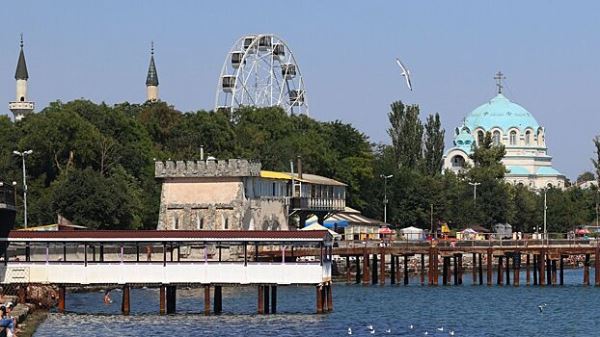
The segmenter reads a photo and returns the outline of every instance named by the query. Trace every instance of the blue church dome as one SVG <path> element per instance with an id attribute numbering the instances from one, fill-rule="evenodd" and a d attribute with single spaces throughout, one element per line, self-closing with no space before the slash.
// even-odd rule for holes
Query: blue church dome
<path id="1" fill-rule="evenodd" d="M 498 94 L 496 97 L 492 98 L 489 102 L 482 105 L 473 110 L 465 120 L 464 124 L 473 132 L 479 127 L 487 131 L 497 127 L 506 132 L 511 128 L 517 128 L 523 133 L 528 127 L 535 131 L 540 127 L 535 118 L 524 108 L 517 104 L 512 102 L 502 94 Z"/>
<path id="2" fill-rule="evenodd" d="M 475 140 L 473 136 L 469 131 L 467 128 L 464 127 L 459 130 L 459 134 L 455 136 L 454 141 L 454 145 L 467 153 L 471 153 Z"/>

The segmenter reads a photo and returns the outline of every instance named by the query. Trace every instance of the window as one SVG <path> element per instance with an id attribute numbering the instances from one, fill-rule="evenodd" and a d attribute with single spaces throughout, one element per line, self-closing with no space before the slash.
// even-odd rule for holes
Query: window
<path id="1" fill-rule="evenodd" d="M 463 168 L 465 165 L 465 161 L 463 157 L 459 155 L 457 155 L 452 158 L 452 166 L 455 167 Z"/>
<path id="2" fill-rule="evenodd" d="M 480 129 L 477 133 L 477 139 L 478 145 L 480 145 L 484 142 L 485 136 L 484 132 L 481 130 Z"/>
<path id="3" fill-rule="evenodd" d="M 531 130 L 527 130 L 525 136 L 525 145 L 530 145 L 531 143 L 531 138 L 532 134 Z"/>
<path id="4" fill-rule="evenodd" d="M 174 214 L 173 218 L 174 222 L 174 229 L 179 229 L 179 218 L 177 214 Z"/>
<path id="5" fill-rule="evenodd" d="M 229 227 L 229 225 L 228 218 L 225 218 L 224 225 L 224 229 L 228 229 Z"/>
<path id="6" fill-rule="evenodd" d="M 197 219 L 197 230 L 200 230 L 204 228 L 204 219 L 199 217 Z"/>
<path id="7" fill-rule="evenodd" d="M 493 145 L 497 145 L 496 146 L 500 145 L 500 132 L 497 130 L 493 132 L 492 141 L 493 139 Z"/>
<path id="8" fill-rule="evenodd" d="M 21 96 L 20 98 L 20 102 L 24 102 L 25 100 L 24 96 Z"/>
<path id="9" fill-rule="evenodd" d="M 517 132 L 514 130 L 513 129 L 510 133 L 510 145 L 516 145 L 517 141 Z"/>

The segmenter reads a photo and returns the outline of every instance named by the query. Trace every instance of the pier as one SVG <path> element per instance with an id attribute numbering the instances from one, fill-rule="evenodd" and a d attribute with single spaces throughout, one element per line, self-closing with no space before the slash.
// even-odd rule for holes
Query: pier
<path id="1" fill-rule="evenodd" d="M 316 313 L 322 313 L 333 310 L 333 302 L 331 280 L 332 236 L 326 231 L 152 231 L 140 230 L 136 231 L 55 231 L 51 232 L 11 231 L 6 238 L 1 238 L 0 243 L 4 249 L 0 264 L 0 283 L 19 286 L 20 297 L 25 298 L 27 285 L 55 285 L 59 288 L 58 309 L 61 313 L 66 310 L 65 301 L 69 287 L 92 287 L 122 288 L 122 314 L 130 314 L 131 288 L 144 286 L 159 288 L 160 304 L 158 309 L 161 314 L 176 313 L 176 294 L 178 286 L 204 287 L 204 301 L 199 304 L 206 315 L 211 314 L 211 291 L 212 295 L 212 313 L 217 314 L 223 312 L 222 297 L 222 288 L 229 286 L 257 286 L 257 314 L 274 314 L 277 309 L 277 286 L 306 285 L 316 287 Z M 295 250 L 312 249 L 320 253 L 313 259 L 296 259 Z M 276 260 L 264 252 L 279 251 L 279 256 Z"/>

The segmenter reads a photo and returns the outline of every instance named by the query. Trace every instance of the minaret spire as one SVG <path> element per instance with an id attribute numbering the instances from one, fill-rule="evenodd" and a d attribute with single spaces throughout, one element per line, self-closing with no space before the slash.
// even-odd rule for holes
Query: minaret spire
<path id="1" fill-rule="evenodd" d="M 494 78 L 496 81 L 496 85 L 498 89 L 498 94 L 502 94 L 503 87 L 502 82 L 502 80 L 506 79 L 506 78 L 502 72 L 500 71 L 497 72 Z"/>
<path id="2" fill-rule="evenodd" d="M 150 62 L 148 70 L 146 82 L 147 92 L 147 101 L 158 101 L 158 86 L 159 84 L 157 72 L 154 59 L 154 44 L 152 40 L 151 45 L 151 55 Z"/>
<path id="3" fill-rule="evenodd" d="M 16 87 L 16 100 L 12 102 L 9 102 L 9 108 L 14 114 L 15 121 L 21 120 L 25 115 L 33 112 L 34 108 L 34 103 L 27 100 L 27 82 L 29 78 L 28 72 L 26 64 L 23 46 L 24 46 L 22 33 L 20 36 L 20 52 L 15 73 Z"/>

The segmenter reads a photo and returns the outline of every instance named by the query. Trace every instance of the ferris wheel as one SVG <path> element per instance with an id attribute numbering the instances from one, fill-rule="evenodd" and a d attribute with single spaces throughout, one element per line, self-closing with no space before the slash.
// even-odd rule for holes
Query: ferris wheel
<path id="1" fill-rule="evenodd" d="M 232 112 L 241 107 L 246 106 L 266 107 L 279 106 L 289 114 L 309 114 L 304 82 L 299 67 L 291 50 L 282 39 L 272 34 L 247 35 L 237 40 L 227 55 L 220 74 L 216 95 L 215 110 L 223 110 Z"/>

